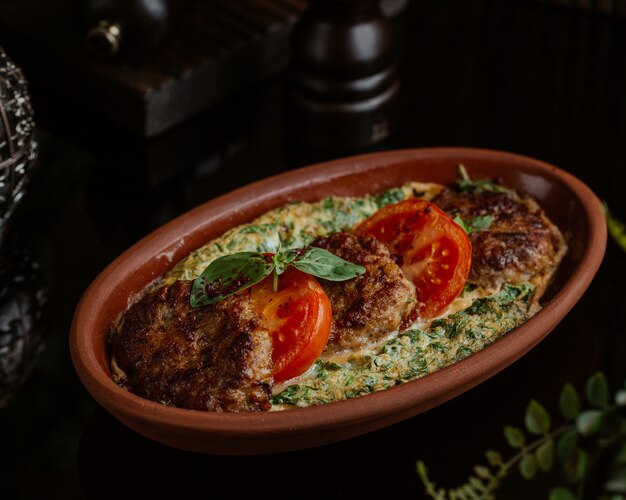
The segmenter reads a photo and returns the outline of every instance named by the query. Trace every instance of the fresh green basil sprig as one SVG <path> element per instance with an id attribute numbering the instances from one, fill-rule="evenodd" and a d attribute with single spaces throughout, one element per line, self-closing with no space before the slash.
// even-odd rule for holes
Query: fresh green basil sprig
<path id="1" fill-rule="evenodd" d="M 458 188 L 464 192 L 478 192 L 509 193 L 510 190 L 493 182 L 492 180 L 488 179 L 472 180 L 469 175 L 464 165 L 460 164 L 458 166 L 459 174 L 461 178 L 456 182 Z"/>
<path id="2" fill-rule="evenodd" d="M 317 247 L 307 247 L 283 251 L 279 250 L 273 254 L 266 254 L 255 252 L 240 252 L 215 259 L 193 282 L 190 299 L 190 303 L 193 308 L 218 302 L 233 294 L 259 283 L 267 276 L 273 273 L 274 279 L 274 291 L 277 290 L 278 278 L 285 270 L 290 265 L 303 272 L 313 276 L 331 281 L 343 281 L 351 279 L 365 272 L 363 267 L 344 260 L 328 251 Z"/>

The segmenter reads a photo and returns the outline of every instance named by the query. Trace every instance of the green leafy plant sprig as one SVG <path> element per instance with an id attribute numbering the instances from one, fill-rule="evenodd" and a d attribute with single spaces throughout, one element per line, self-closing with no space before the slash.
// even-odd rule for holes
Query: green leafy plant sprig
<path id="1" fill-rule="evenodd" d="M 626 226 L 624 223 L 613 216 L 607 204 L 603 203 L 603 208 L 608 231 L 610 235 L 613 239 L 624 252 L 626 252 Z"/>
<path id="2" fill-rule="evenodd" d="M 613 500 L 624 499 L 626 494 L 626 388 L 619 390 L 611 397 L 605 376 L 598 372 L 587 380 L 585 392 L 586 408 L 571 383 L 567 383 L 562 389 L 559 400 L 559 408 L 562 419 L 562 424 L 554 428 L 551 415 L 538 401 L 530 400 L 524 418 L 525 431 L 518 427 L 508 426 L 504 428 L 505 439 L 513 451 L 511 456 L 505 459 L 502 453 L 492 450 L 485 452 L 487 464 L 474 465 L 474 472 L 463 485 L 453 488 L 440 487 L 431 480 L 423 460 L 417 461 L 417 472 L 429 496 L 437 500 L 460 499 L 487 500 L 494 499 L 503 480 L 517 470 L 525 479 L 531 480 L 540 472 L 549 472 L 556 461 L 560 462 L 567 485 L 553 488 L 549 495 L 549 500 L 574 500 L 583 498 L 586 479 L 600 460 L 606 460 L 606 454 L 610 457 L 609 473 L 603 483 L 603 498 Z"/>
<path id="3" fill-rule="evenodd" d="M 365 268 L 359 265 L 347 261 L 322 248 L 312 247 L 305 247 L 283 251 L 279 250 L 274 253 L 240 252 L 218 258 L 209 264 L 205 270 L 193 282 L 190 297 L 190 305 L 195 308 L 221 301 L 227 297 L 261 282 L 267 276 L 273 273 L 273 289 L 277 292 L 278 282 L 278 277 L 290 266 L 310 275 L 332 281 L 342 281 L 351 279 L 365 272 Z"/>

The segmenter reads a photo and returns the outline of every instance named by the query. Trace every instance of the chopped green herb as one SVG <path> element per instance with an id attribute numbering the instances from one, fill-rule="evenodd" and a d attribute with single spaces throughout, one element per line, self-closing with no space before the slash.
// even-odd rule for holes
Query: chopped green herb
<path id="1" fill-rule="evenodd" d="M 381 208 L 388 205 L 402 201 L 405 197 L 404 193 L 401 189 L 395 188 L 391 189 L 381 193 L 375 198 L 375 202 L 378 208 Z"/>
<path id="2" fill-rule="evenodd" d="M 331 210 L 335 208 L 335 205 L 333 197 L 326 197 L 321 203 L 322 208 L 325 210 Z"/>
<path id="3" fill-rule="evenodd" d="M 472 350 L 464 346 L 460 346 L 457 350 L 455 354 L 455 361 L 461 360 L 462 359 L 472 354 Z"/>
<path id="4" fill-rule="evenodd" d="M 259 226 L 255 225 L 250 225 L 240 229 L 240 234 L 244 234 L 257 233 L 261 232 L 261 228 Z"/>
<path id="5" fill-rule="evenodd" d="M 528 308 L 525 300 L 534 293 L 534 287 L 529 284 L 505 285 L 500 293 L 475 300 L 471 306 L 464 310 L 432 323 L 426 331 L 414 329 L 403 332 L 383 345 L 376 354 L 350 359 L 343 365 L 332 364 L 332 369 L 325 369 L 325 364 L 318 361 L 316 378 L 300 384 L 293 384 L 273 398 L 273 403 L 301 407 L 317 404 L 321 400 L 327 402 L 356 397 L 385 389 L 406 381 L 425 375 L 461 359 L 480 349 L 524 322 L 528 316 Z M 431 352 L 426 356 L 425 351 L 430 348 Z"/>
<path id="6" fill-rule="evenodd" d="M 434 342 L 430 344 L 430 348 L 437 350 L 440 352 L 445 352 L 446 350 L 446 349 L 441 343 L 437 342 Z"/>

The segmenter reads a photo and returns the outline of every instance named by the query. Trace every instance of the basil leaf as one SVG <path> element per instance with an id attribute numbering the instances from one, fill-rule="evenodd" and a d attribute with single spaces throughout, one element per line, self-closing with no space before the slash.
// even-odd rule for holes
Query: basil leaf
<path id="1" fill-rule="evenodd" d="M 460 191 L 467 192 L 479 192 L 508 193 L 511 191 L 495 183 L 491 179 L 471 180 L 464 165 L 460 164 L 458 167 L 459 175 L 462 177 L 456 183 Z"/>
<path id="2" fill-rule="evenodd" d="M 299 250 L 292 250 L 288 252 L 288 258 L 294 257 L 291 261 L 291 265 L 301 271 L 311 275 L 331 281 L 344 281 L 355 277 L 365 272 L 365 268 L 342 259 L 328 251 L 317 247 L 310 247 L 310 248 Z"/>
<path id="3" fill-rule="evenodd" d="M 258 283 L 274 270 L 274 262 L 272 258 L 266 258 L 262 254 L 254 252 L 241 252 L 221 257 L 213 261 L 193 283 L 190 298 L 190 304 L 194 308 L 218 302 L 235 293 Z"/>
<path id="4" fill-rule="evenodd" d="M 458 224 L 465 232 L 465 233 L 469 235 L 472 231 L 471 227 L 459 216 L 458 215 L 453 219 L 456 224 Z"/>
<path id="5" fill-rule="evenodd" d="M 494 219 L 494 215 L 485 215 L 483 216 L 479 216 L 475 217 L 470 220 L 470 226 L 473 232 L 478 231 L 483 231 L 489 229 Z"/>
<path id="6" fill-rule="evenodd" d="M 473 218 L 467 220 L 463 220 L 458 214 L 453 220 L 460 226 L 461 226 L 468 235 L 474 232 L 488 230 L 495 218 L 491 215 L 477 216 Z"/>
<path id="7" fill-rule="evenodd" d="M 333 281 L 342 281 L 350 279 L 365 272 L 364 268 L 346 261 L 325 250 L 318 248 L 308 247 L 284 252 L 279 250 L 274 254 L 263 254 L 256 252 L 241 252 L 219 258 L 213 261 L 193 283 L 190 298 L 190 305 L 194 308 L 219 302 L 225 298 L 258 283 L 270 274 L 274 272 L 274 291 L 277 291 L 278 276 L 284 272 L 288 265 L 292 265 L 301 271 L 311 275 Z"/>
<path id="8" fill-rule="evenodd" d="M 301 249 L 297 249 L 285 251 L 280 251 L 280 248 L 275 254 L 273 258 L 275 269 L 276 274 L 279 275 L 283 273 L 288 266 L 292 263 L 294 259 L 298 257 L 303 250 Z"/>

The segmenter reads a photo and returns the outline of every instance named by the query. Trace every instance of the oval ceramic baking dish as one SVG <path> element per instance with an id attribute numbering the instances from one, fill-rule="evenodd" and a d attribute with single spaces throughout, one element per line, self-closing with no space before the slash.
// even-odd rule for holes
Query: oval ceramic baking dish
<path id="1" fill-rule="evenodd" d="M 530 350 L 558 324 L 584 293 L 601 263 L 606 245 L 606 229 L 600 202 L 588 187 L 567 172 L 537 160 L 509 153 L 474 149 L 438 148 L 394 151 L 347 158 L 296 170 L 252 184 L 210 201 L 188 212 L 160 228 L 133 246 L 102 271 L 86 291 L 77 307 L 71 329 L 70 343 L 72 358 L 79 377 L 96 401 L 131 429 L 158 442 L 193 451 L 224 454 L 250 454 L 279 452 L 315 446 L 359 435 L 417 415 L 464 392 L 497 373 Z M 260 413 L 213 413 L 169 407 L 143 399 L 119 387 L 111 378 L 106 341 L 108 329 L 134 296 L 188 253 L 232 227 L 244 223 L 269 210 L 293 200 L 316 201 L 329 195 L 354 196 L 377 192 L 411 180 L 449 184 L 456 180 L 458 164 L 464 164 L 475 178 L 500 178 L 504 185 L 526 192 L 535 198 L 567 237 L 570 251 L 562 264 L 555 283 L 545 296 L 543 309 L 524 324 L 479 352 L 425 377 L 364 397 L 301 409 Z"/>

